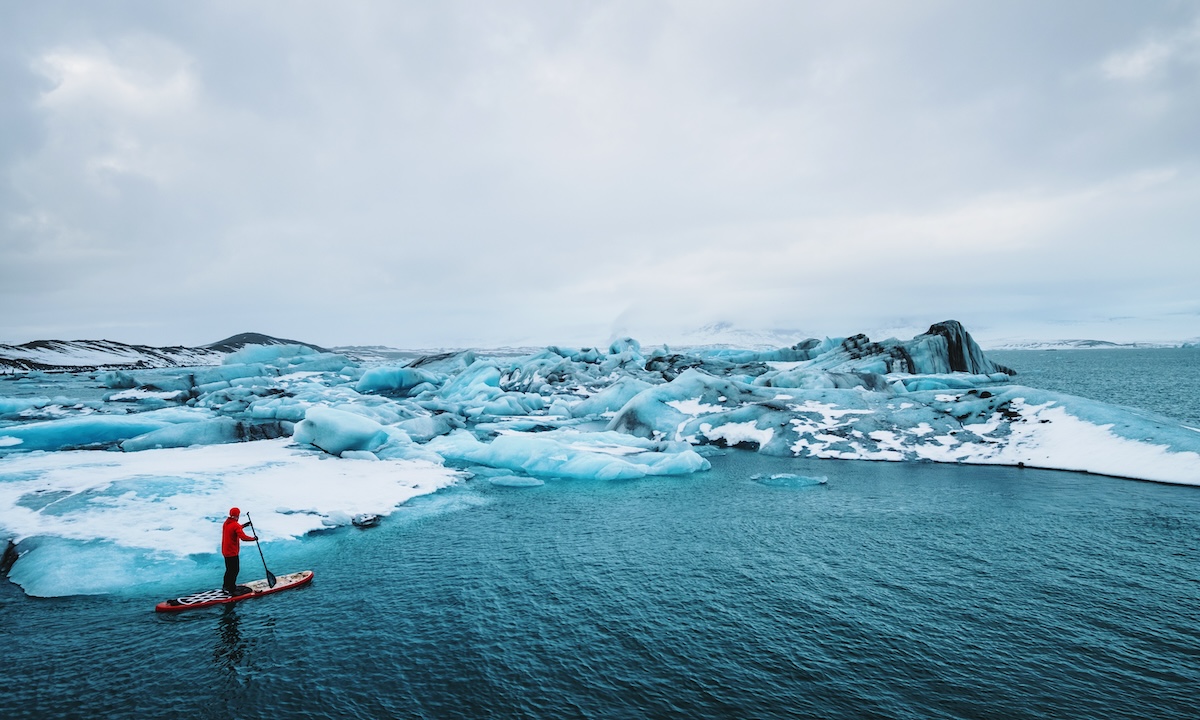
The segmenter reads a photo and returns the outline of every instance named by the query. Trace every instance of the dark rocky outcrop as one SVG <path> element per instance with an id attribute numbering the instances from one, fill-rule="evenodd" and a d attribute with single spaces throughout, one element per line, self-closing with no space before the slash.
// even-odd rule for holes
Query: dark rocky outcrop
<path id="1" fill-rule="evenodd" d="M 309 347 L 319 352 L 329 352 L 329 350 L 313 344 L 300 341 L 279 338 L 255 332 L 247 332 L 234 335 L 217 342 L 202 346 L 207 349 L 223 352 L 233 352 L 249 345 L 300 345 Z"/>
<path id="2" fill-rule="evenodd" d="M 987 374 L 995 372 L 1002 372 L 1011 376 L 1017 374 L 1012 369 L 992 362 L 986 358 L 983 352 L 960 322 L 953 320 L 947 320 L 932 325 L 924 335 L 914 338 L 914 342 L 925 336 L 940 336 L 945 338 L 950 369 L 955 372 L 963 372 L 975 374 Z"/>

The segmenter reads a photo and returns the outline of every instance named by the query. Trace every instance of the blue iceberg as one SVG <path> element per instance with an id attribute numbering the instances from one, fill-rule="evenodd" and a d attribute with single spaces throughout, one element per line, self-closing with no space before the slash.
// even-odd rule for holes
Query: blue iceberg
<path id="1" fill-rule="evenodd" d="M 603 348 L 548 347 L 525 354 L 454 352 L 372 363 L 298 344 L 248 346 L 224 357 L 220 365 L 92 375 L 78 382 L 38 374 L 38 383 L 55 391 L 0 391 L 0 540 L 13 539 L 21 556 L 11 574 L 31 595 L 105 591 L 142 577 L 194 574 L 218 560 L 211 535 L 231 495 L 254 507 L 268 544 L 349 522 L 357 514 L 388 515 L 400 503 L 473 475 L 499 487 L 531 487 L 551 479 L 610 481 L 700 472 L 710 467 L 705 455 L 730 446 L 783 457 L 1010 465 L 1076 471 L 1200 486 L 1200 430 L 1152 413 L 1019 385 L 1012 370 L 989 360 L 959 322 L 946 321 L 907 341 L 852 337 L 812 339 L 774 350 L 648 347 L 624 337 Z M 779 473 L 754 479 L 773 488 L 819 486 L 823 478 Z M 132 572 L 150 563 L 163 573 Z M 98 553 L 104 561 L 73 561 Z"/>

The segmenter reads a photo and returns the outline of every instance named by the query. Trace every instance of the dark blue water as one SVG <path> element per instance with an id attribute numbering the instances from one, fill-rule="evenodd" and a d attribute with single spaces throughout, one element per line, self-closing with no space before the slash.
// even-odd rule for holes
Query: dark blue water
<path id="1" fill-rule="evenodd" d="M 1196 681 L 1200 681 L 1200 492 L 1187 488 L 1062 473 L 1010 469 L 773 459 L 736 451 L 696 476 L 615 483 L 564 481 L 526 490 L 473 483 L 415 503 L 373 530 L 344 529 L 300 544 L 275 561 L 275 572 L 313 566 L 318 578 L 307 588 L 234 606 L 161 617 L 151 611 L 156 595 L 30 600 L 9 583 L 0 592 L 5 681 L 0 708 L 3 717 L 477 717 L 1194 718 Z M 751 474 L 782 471 L 825 475 L 828 485 L 805 488 L 769 487 L 748 478 Z"/>
<path id="2" fill-rule="evenodd" d="M 410 503 L 372 530 L 345 529 L 267 548 L 273 572 L 314 568 L 314 584 L 281 595 L 168 617 L 152 612 L 155 601 L 205 587 L 135 587 L 120 595 L 32 600 L 9 582 L 0 583 L 0 718 L 121 717 L 272 718 L 286 717 L 565 718 L 1195 718 L 1200 668 L 1200 492 L 1194 489 L 1067 473 L 982 467 L 776 459 L 735 450 L 698 475 L 624 482 L 550 481 L 536 488 L 501 488 L 477 481 Z M 1028 384 L 1090 394 L 1052 383 L 1073 377 L 1055 357 L 1042 366 L 1005 356 Z M 1086 359 L 1115 386 L 1139 367 L 1130 354 L 1108 362 L 1090 352 Z M 829 478 L 824 486 L 765 485 L 751 476 L 785 472 Z M 1199 395 L 1193 374 L 1169 392 Z M 243 555 L 243 578 L 256 577 L 252 556 Z M 214 557 L 212 586 L 223 570 Z"/>

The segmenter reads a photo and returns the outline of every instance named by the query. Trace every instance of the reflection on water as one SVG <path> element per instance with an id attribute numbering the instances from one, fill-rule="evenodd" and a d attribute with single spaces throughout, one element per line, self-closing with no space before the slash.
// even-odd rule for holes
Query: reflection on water
<path id="1" fill-rule="evenodd" d="M 235 605 L 224 605 L 218 623 L 218 641 L 214 649 L 214 664 L 220 669 L 228 671 L 232 675 L 236 675 L 236 669 L 241 663 L 246 651 L 246 643 L 241 636 L 240 627 L 240 619 Z"/>

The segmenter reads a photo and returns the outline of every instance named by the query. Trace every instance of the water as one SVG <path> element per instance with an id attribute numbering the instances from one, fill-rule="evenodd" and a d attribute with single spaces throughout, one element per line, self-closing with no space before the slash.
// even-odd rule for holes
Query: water
<path id="1" fill-rule="evenodd" d="M 0 645 L 6 674 L 0 713 L 5 718 L 176 716 L 207 718 L 327 717 L 532 718 L 728 717 L 793 718 L 1193 718 L 1200 671 L 1200 494 L 1195 489 L 1074 474 L 1009 468 L 777 459 L 732 450 L 699 475 L 623 482 L 549 481 L 541 487 L 501 487 L 482 479 L 412 502 L 371 530 L 344 528 L 279 548 L 267 558 L 276 574 L 309 566 L 317 572 L 313 585 L 280 595 L 171 617 L 151 612 L 168 588 L 106 596 L 30 599 L 11 583 L 0 583 Z M 760 478 L 785 473 L 829 480 L 824 484 L 764 484 Z M 1034 385 L 1030 364 L 1007 358 Z M 257 557 L 242 554 L 247 579 Z"/>
<path id="2" fill-rule="evenodd" d="M 1200 427 L 1200 348 L 1173 348 L 1169 349 L 1133 349 L 1038 351 L 987 351 L 988 358 L 1017 370 L 1017 381 L 1022 384 L 1154 411 Z"/>

